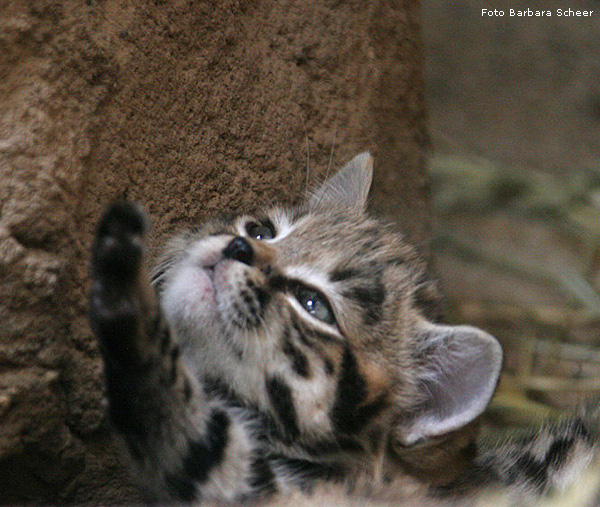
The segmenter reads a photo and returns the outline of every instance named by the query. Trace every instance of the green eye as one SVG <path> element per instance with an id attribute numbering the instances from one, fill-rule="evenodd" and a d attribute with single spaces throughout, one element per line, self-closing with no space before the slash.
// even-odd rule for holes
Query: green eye
<path id="1" fill-rule="evenodd" d="M 331 325 L 335 325 L 336 321 L 332 310 L 325 296 L 316 290 L 305 287 L 299 286 L 294 290 L 294 295 L 298 301 L 307 312 L 317 319 Z"/>
<path id="2" fill-rule="evenodd" d="M 273 239 L 276 235 L 275 230 L 273 226 L 269 220 L 261 224 L 251 222 L 246 225 L 246 231 L 249 237 L 259 240 L 264 240 Z"/>

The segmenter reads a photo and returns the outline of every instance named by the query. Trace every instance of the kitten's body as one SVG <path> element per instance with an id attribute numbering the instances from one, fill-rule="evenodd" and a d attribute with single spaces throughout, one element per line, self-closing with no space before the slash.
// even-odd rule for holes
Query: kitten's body
<path id="1" fill-rule="evenodd" d="M 593 426 L 577 420 L 552 428 L 532 442 L 525 439 L 488 451 L 476 441 L 476 418 L 487 405 L 499 375 L 502 351 L 494 338 L 475 327 L 438 325 L 437 297 L 419 256 L 397 232 L 366 215 L 364 209 L 371 178 L 371 157 L 365 154 L 357 157 L 309 198 L 304 206 L 292 210 L 276 209 L 230 221 L 214 221 L 172 240 L 153 277 L 160 303 L 141 264 L 144 218 L 135 207 L 123 204 L 112 207 L 101 222 L 94 251 L 91 321 L 103 349 L 111 420 L 126 443 L 143 487 L 153 499 L 178 502 L 223 501 L 317 502 L 352 491 L 364 506 L 366 494 L 374 504 L 471 504 L 488 490 L 522 502 L 570 482 L 566 476 L 594 459 Z M 318 500 L 305 496 L 316 489 L 321 492 Z"/>

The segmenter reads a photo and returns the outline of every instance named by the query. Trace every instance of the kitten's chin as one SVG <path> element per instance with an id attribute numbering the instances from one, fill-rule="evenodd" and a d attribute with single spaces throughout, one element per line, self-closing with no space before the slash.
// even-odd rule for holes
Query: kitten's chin
<path id="1" fill-rule="evenodd" d="M 217 324 L 220 320 L 215 293 L 214 278 L 214 269 L 195 266 L 179 266 L 164 287 L 161 300 L 164 312 L 170 322 L 182 323 L 186 326 L 195 330 L 200 327 L 211 327 L 211 324 Z"/>

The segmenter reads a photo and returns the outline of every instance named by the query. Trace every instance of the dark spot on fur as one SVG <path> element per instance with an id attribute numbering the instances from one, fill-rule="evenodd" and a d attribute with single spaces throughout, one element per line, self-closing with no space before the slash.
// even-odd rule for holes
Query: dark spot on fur
<path id="1" fill-rule="evenodd" d="M 171 473 L 166 475 L 165 480 L 167 488 L 173 497 L 178 500 L 183 502 L 190 503 L 197 499 L 197 495 L 194 481 L 184 474 Z"/>
<path id="2" fill-rule="evenodd" d="M 206 481 L 212 469 L 221 463 L 227 445 L 228 439 L 229 417 L 222 411 L 214 409 L 207 424 L 204 438 L 199 441 L 190 441 L 188 452 L 183 462 L 183 470 L 187 476 L 201 483 Z"/>
<path id="3" fill-rule="evenodd" d="M 241 294 L 241 296 L 244 301 L 247 305 L 251 305 L 254 301 L 254 300 L 250 294 L 250 293 L 246 291 L 242 291 Z"/>
<path id="4" fill-rule="evenodd" d="M 581 418 L 578 417 L 572 421 L 571 433 L 575 438 L 579 437 L 580 438 L 587 442 L 590 442 L 592 438 L 591 434 L 587 426 Z"/>
<path id="5" fill-rule="evenodd" d="M 407 262 L 407 258 L 399 255 L 390 259 L 386 260 L 386 264 L 392 266 L 399 266 L 403 265 Z"/>
<path id="6" fill-rule="evenodd" d="M 266 388 L 271 404 L 277 415 L 281 423 L 285 435 L 291 441 L 297 438 L 300 432 L 298 426 L 297 416 L 291 391 L 287 384 L 281 379 L 277 377 L 272 377 L 266 380 Z"/>
<path id="7" fill-rule="evenodd" d="M 206 377 L 203 381 L 203 387 L 207 396 L 211 398 L 217 397 L 222 399 L 230 406 L 238 408 L 242 408 L 258 422 L 257 426 L 260 430 L 257 439 L 261 440 L 265 439 L 270 440 L 274 439 L 279 440 L 285 440 L 280 431 L 278 425 L 272 416 L 263 412 L 254 404 L 243 399 L 221 380 L 211 377 Z"/>
<path id="8" fill-rule="evenodd" d="M 265 290 L 259 287 L 255 287 L 254 292 L 255 296 L 259 304 L 261 309 L 263 309 L 269 300 L 269 293 Z"/>
<path id="9" fill-rule="evenodd" d="M 334 427 L 339 431 L 349 434 L 353 433 L 360 429 L 361 421 L 357 420 L 356 413 L 358 407 L 365 399 L 367 395 L 367 388 L 366 383 L 359 371 L 356 359 L 349 347 L 345 347 L 338 380 L 336 397 L 332 411 L 331 416 Z"/>
<path id="10" fill-rule="evenodd" d="M 378 323 L 381 317 L 382 307 L 385 298 L 385 289 L 380 278 L 375 278 L 367 285 L 363 285 L 354 287 L 344 292 L 344 296 L 354 300 L 359 305 L 363 308 L 364 312 L 363 316 L 365 324 L 372 325 Z"/>
<path id="11" fill-rule="evenodd" d="M 177 376 L 177 368 L 178 364 L 177 362 L 180 355 L 180 350 L 178 345 L 174 345 L 170 352 L 171 363 L 170 368 L 170 376 L 169 381 L 171 384 L 175 383 Z"/>
<path id="12" fill-rule="evenodd" d="M 305 491 L 309 491 L 313 483 L 318 480 L 325 481 L 343 477 L 344 470 L 342 466 L 338 464 L 331 464 L 321 463 L 305 459 L 293 458 L 281 455 L 277 455 L 272 460 L 279 467 L 286 469 L 285 473 L 291 475 L 298 481 L 301 488 Z"/>
<path id="13" fill-rule="evenodd" d="M 293 344 L 289 338 L 289 336 L 284 336 L 283 351 L 285 355 L 290 359 L 293 370 L 300 376 L 306 378 L 310 376 L 309 366 L 308 361 L 305 355 Z"/>
<path id="14" fill-rule="evenodd" d="M 471 440 L 461 451 L 462 456 L 467 460 L 470 461 L 474 460 L 476 458 L 478 451 L 477 443 L 473 440 Z"/>
<path id="15" fill-rule="evenodd" d="M 518 482 L 521 477 L 529 482 L 539 490 L 543 489 L 547 477 L 547 473 L 545 463 L 538 461 L 529 454 L 521 455 L 508 472 L 511 482 Z"/>
<path id="16" fill-rule="evenodd" d="M 354 453 L 363 452 L 364 449 L 361 443 L 353 438 L 339 435 L 336 439 L 318 440 L 308 443 L 306 442 L 299 444 L 303 450 L 315 457 L 321 457 L 327 455 L 354 452 Z"/>
<path id="17" fill-rule="evenodd" d="M 303 344 L 312 349 L 314 349 L 315 345 L 313 341 L 309 340 L 307 336 L 304 331 L 295 317 L 292 317 L 292 329 L 296 336 Z"/>
<path id="18" fill-rule="evenodd" d="M 161 338 L 160 345 L 160 351 L 161 355 L 165 355 L 166 354 L 170 344 L 170 337 L 168 332 L 165 332 Z"/>
<path id="19" fill-rule="evenodd" d="M 563 464 L 572 448 L 575 441 L 571 438 L 561 438 L 554 441 L 550 447 L 546 455 L 545 459 L 547 466 L 552 467 L 559 467 Z"/>
<path id="20" fill-rule="evenodd" d="M 184 378 L 184 398 L 186 402 L 190 402 L 192 395 L 192 388 L 190 382 L 188 378 Z"/>
<path id="21" fill-rule="evenodd" d="M 355 420 L 358 427 L 367 423 L 371 419 L 381 412 L 387 405 L 386 395 L 384 393 L 371 402 L 364 405 L 358 408 L 355 415 Z"/>
<path id="22" fill-rule="evenodd" d="M 358 270 L 353 268 L 345 268 L 339 266 L 335 268 L 330 277 L 331 281 L 336 282 L 344 281 L 349 279 L 361 277 L 362 273 Z"/>
<path id="23" fill-rule="evenodd" d="M 334 374 L 335 373 L 335 369 L 333 361 L 329 358 L 325 358 L 324 361 L 324 365 L 325 373 L 330 376 Z"/>
<path id="24" fill-rule="evenodd" d="M 248 483 L 251 487 L 254 490 L 261 493 L 273 493 L 276 491 L 275 476 L 267 460 L 263 457 L 261 456 L 253 458 L 250 468 L 250 476 Z"/>
<path id="25" fill-rule="evenodd" d="M 176 362 L 178 359 L 180 355 L 180 350 L 178 345 L 174 345 L 170 352 L 171 360 L 172 362 Z"/>
<path id="26" fill-rule="evenodd" d="M 269 287 L 273 290 L 280 291 L 285 291 L 288 285 L 288 282 L 286 278 L 280 275 L 276 275 L 269 278 Z"/>

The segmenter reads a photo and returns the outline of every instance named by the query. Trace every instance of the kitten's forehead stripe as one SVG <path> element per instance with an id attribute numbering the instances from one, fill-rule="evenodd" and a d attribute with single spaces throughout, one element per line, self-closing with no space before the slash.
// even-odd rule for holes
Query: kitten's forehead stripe
<path id="1" fill-rule="evenodd" d="M 355 268 L 349 268 L 344 265 L 343 267 L 339 266 L 334 269 L 330 277 L 331 281 L 335 282 L 339 282 L 355 278 L 364 276 L 363 272 Z"/>
<path id="2" fill-rule="evenodd" d="M 305 217 L 308 213 L 308 211 L 304 208 L 296 207 L 288 211 L 288 214 L 292 224 L 296 223 L 301 219 Z"/>

